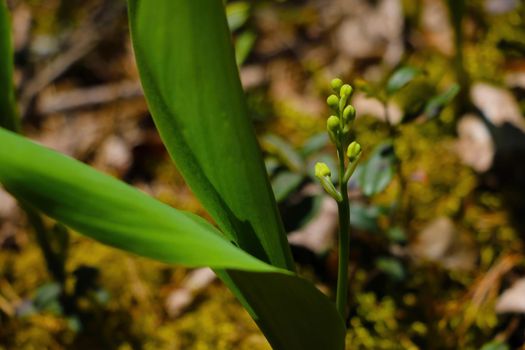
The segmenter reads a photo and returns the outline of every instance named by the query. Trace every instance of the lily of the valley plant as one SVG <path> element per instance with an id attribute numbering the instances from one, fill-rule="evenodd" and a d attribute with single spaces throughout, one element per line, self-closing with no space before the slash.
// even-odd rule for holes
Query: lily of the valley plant
<path id="1" fill-rule="evenodd" d="M 340 261 L 336 303 L 316 289 L 314 285 L 296 274 L 293 260 L 249 117 L 238 73 L 222 0 L 129 0 L 129 18 L 132 41 L 144 91 L 153 118 L 171 157 L 193 191 L 216 222 L 218 228 L 195 215 L 172 208 L 125 184 L 72 159 L 38 145 L 14 133 L 18 124 L 14 104 L 9 24 L 5 0 L 0 1 L 0 53 L 3 58 L 0 69 L 0 140 L 0 183 L 23 204 L 58 221 L 80 233 L 117 248 L 167 263 L 193 267 L 210 266 L 232 291 L 257 323 L 274 349 L 293 350 L 343 349 L 345 333 L 344 321 L 348 288 L 347 276 L 349 219 L 347 184 L 360 156 L 360 146 L 349 141 L 350 126 L 356 112 L 348 103 L 352 88 L 338 80 L 331 82 L 335 93 L 327 100 L 335 115 L 328 119 L 328 131 L 337 149 L 339 161 L 338 190 L 331 182 L 329 169 L 323 164 L 316 165 L 316 173 L 326 191 L 337 200 L 340 211 Z"/>

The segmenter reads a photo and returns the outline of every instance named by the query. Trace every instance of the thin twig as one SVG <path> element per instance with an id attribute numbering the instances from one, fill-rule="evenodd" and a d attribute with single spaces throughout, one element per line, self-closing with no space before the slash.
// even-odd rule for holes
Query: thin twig
<path id="1" fill-rule="evenodd" d="M 143 96 L 141 85 L 139 81 L 122 81 L 124 82 L 113 83 L 94 87 L 61 92 L 47 96 L 44 95 L 39 98 L 37 105 L 37 111 L 41 114 L 52 114 L 82 108 L 109 103 L 121 99 L 128 99 Z"/>
<path id="2" fill-rule="evenodd" d="M 112 25 L 125 8 L 125 2 L 119 1 L 107 0 L 100 7 L 98 11 L 83 25 L 73 32 L 69 40 L 70 47 L 54 59 L 42 69 L 21 88 L 19 100 L 19 109 L 21 117 L 25 117 L 33 100 L 41 91 L 64 73 L 75 63 L 84 57 L 95 48 L 102 39 L 114 26 Z"/>

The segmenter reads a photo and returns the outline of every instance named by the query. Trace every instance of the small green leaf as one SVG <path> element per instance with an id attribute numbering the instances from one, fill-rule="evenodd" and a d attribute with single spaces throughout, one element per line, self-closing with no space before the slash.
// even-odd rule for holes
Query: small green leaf
<path id="1" fill-rule="evenodd" d="M 226 10 L 228 26 L 231 32 L 234 32 L 245 24 L 249 18 L 250 12 L 250 3 L 243 1 L 236 2 L 230 3 L 226 6 Z"/>
<path id="2" fill-rule="evenodd" d="M 267 174 L 271 177 L 279 168 L 281 165 L 278 160 L 274 157 L 273 156 L 269 156 L 264 159 L 264 162 Z"/>
<path id="3" fill-rule="evenodd" d="M 405 124 L 413 120 L 423 114 L 426 102 L 433 96 L 436 94 L 436 89 L 434 83 L 433 83 L 427 79 L 421 78 L 417 78 L 404 88 L 396 93 L 392 100 L 401 110 L 403 113 L 401 122 Z"/>
<path id="4" fill-rule="evenodd" d="M 72 315 L 66 318 L 68 328 L 75 333 L 77 333 L 81 331 L 82 329 L 82 323 L 80 319 L 77 315 Z"/>
<path id="5" fill-rule="evenodd" d="M 312 136 L 306 141 L 301 150 L 301 155 L 304 157 L 311 155 L 316 152 L 320 151 L 322 149 L 327 146 L 329 139 L 329 137 L 326 132 L 321 132 Z"/>
<path id="6" fill-rule="evenodd" d="M 388 140 L 376 146 L 376 147 L 367 161 L 361 165 L 361 170 L 359 171 L 358 184 L 366 196 L 372 196 L 383 191 L 391 182 L 395 173 L 395 158 L 392 141 Z"/>
<path id="7" fill-rule="evenodd" d="M 61 311 L 62 311 L 60 305 L 59 298 L 62 292 L 62 286 L 58 283 L 53 282 L 42 285 L 38 288 L 35 293 L 33 300 L 33 305 L 37 311 L 50 311 L 60 315 Z"/>
<path id="8" fill-rule="evenodd" d="M 275 197 L 277 202 L 280 202 L 287 198 L 290 194 L 296 190 L 302 182 L 304 175 L 287 171 L 284 171 L 279 173 L 273 178 L 271 182 Z"/>
<path id="9" fill-rule="evenodd" d="M 392 242 L 399 243 L 403 243 L 407 241 L 407 237 L 405 232 L 402 227 L 397 226 L 393 226 L 395 227 L 390 227 L 386 232 L 388 237 Z"/>
<path id="10" fill-rule="evenodd" d="M 256 34 L 251 31 L 245 31 L 236 38 L 235 45 L 235 54 L 237 65 L 240 66 L 244 63 L 246 59 L 249 55 L 254 45 L 256 38 Z"/>
<path id="11" fill-rule="evenodd" d="M 350 214 L 351 220 L 350 220 L 352 227 L 362 230 L 375 233 L 379 232 L 378 219 L 381 212 L 380 208 L 375 206 L 366 206 L 358 202 L 350 202 Z"/>
<path id="12" fill-rule="evenodd" d="M 456 83 L 455 83 L 442 93 L 438 95 L 433 97 L 426 103 L 424 111 L 428 118 L 433 118 L 439 115 L 444 108 L 453 100 L 460 90 L 460 86 Z"/>
<path id="13" fill-rule="evenodd" d="M 355 228 L 366 231 L 371 232 L 379 232 L 379 227 L 377 221 L 379 214 L 378 210 L 376 210 L 376 207 L 366 207 L 361 204 L 353 201 L 350 205 L 350 224 Z"/>
<path id="14" fill-rule="evenodd" d="M 378 269 L 386 274 L 391 278 L 396 281 L 400 281 L 404 279 L 406 275 L 405 269 L 399 260 L 394 258 L 388 257 L 383 257 L 376 260 L 376 265 Z"/>
<path id="15" fill-rule="evenodd" d="M 301 156 L 290 144 L 280 137 L 276 135 L 272 134 L 268 134 L 261 138 L 261 143 L 264 149 L 279 159 L 287 168 L 293 172 L 303 172 L 303 160 Z"/>
<path id="16" fill-rule="evenodd" d="M 401 89 L 409 83 L 423 71 L 414 67 L 409 66 L 405 66 L 396 70 L 389 79 L 386 85 L 386 91 L 387 95 L 392 95 Z"/>
<path id="17" fill-rule="evenodd" d="M 510 348 L 506 343 L 501 341 L 495 340 L 491 341 L 491 342 L 484 344 L 480 350 L 509 350 Z"/>

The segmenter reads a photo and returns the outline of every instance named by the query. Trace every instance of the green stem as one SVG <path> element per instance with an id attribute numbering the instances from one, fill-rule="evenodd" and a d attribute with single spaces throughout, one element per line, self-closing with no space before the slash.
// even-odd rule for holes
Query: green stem
<path id="1" fill-rule="evenodd" d="M 343 147 L 339 147 L 338 152 L 339 160 L 340 164 L 339 179 L 340 193 L 343 199 L 338 203 L 339 223 L 339 252 L 338 273 L 336 302 L 336 307 L 343 319 L 346 320 L 346 307 L 348 296 L 348 272 L 349 250 L 349 241 L 350 219 L 349 202 L 347 186 L 347 181 L 344 181 L 345 155 Z"/>
<path id="2" fill-rule="evenodd" d="M 58 247 L 60 251 L 55 251 L 52 246 L 53 240 L 58 238 L 51 235 L 55 234 L 45 226 L 42 216 L 34 209 L 25 203 L 20 201 L 22 207 L 27 214 L 28 220 L 33 227 L 36 234 L 37 242 L 42 251 L 49 274 L 64 287 L 66 277 L 65 272 L 65 263 L 64 258 L 67 245 Z"/>
<path id="3" fill-rule="evenodd" d="M 392 140 L 394 147 L 394 155 L 395 171 L 398 177 L 400 186 L 397 196 L 396 201 L 396 208 L 391 211 L 389 215 L 389 221 L 391 226 L 394 226 L 396 217 L 398 218 L 401 208 L 403 200 L 403 196 L 405 192 L 406 185 L 401 169 L 401 162 L 395 150 L 395 141 L 399 133 L 399 129 L 392 124 L 389 113 L 388 108 L 388 101 L 384 99 L 383 106 L 385 115 L 385 119 L 388 126 L 389 135 Z"/>

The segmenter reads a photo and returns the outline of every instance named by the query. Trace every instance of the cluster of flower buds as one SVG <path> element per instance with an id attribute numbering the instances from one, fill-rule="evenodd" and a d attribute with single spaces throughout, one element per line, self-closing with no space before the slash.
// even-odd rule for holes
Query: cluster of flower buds
<path id="1" fill-rule="evenodd" d="M 327 130 L 331 139 L 338 147 L 343 145 L 343 149 L 347 144 L 348 146 L 350 129 L 351 124 L 355 118 L 356 114 L 355 108 L 348 103 L 352 94 L 353 90 L 351 86 L 342 82 L 341 79 L 332 79 L 331 86 L 334 93 L 327 98 L 327 103 L 333 114 L 327 119 Z"/>
<path id="2" fill-rule="evenodd" d="M 345 152 L 348 160 L 346 169 L 339 169 L 343 176 L 339 179 L 345 187 L 356 167 L 361 154 L 361 145 L 355 141 L 350 143 L 350 128 L 356 116 L 355 108 L 348 103 L 353 91 L 351 86 L 343 83 L 341 79 L 332 79 L 331 86 L 334 93 L 327 98 L 327 103 L 333 113 L 327 120 L 327 130 L 331 140 L 336 146 L 340 157 L 344 157 Z M 315 166 L 315 175 L 319 180 L 326 192 L 339 202 L 342 200 L 342 195 L 335 188 L 331 180 L 331 171 L 325 163 L 319 162 Z"/>

